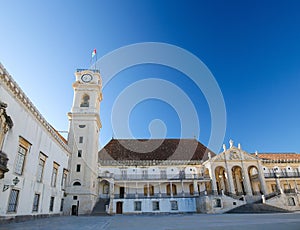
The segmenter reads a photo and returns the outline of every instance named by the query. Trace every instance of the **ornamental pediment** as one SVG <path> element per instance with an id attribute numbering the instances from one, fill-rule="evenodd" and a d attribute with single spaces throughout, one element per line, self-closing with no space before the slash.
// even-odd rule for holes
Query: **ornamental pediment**
<path id="1" fill-rule="evenodd" d="M 245 151 L 240 148 L 240 144 L 239 147 L 236 147 L 231 144 L 230 148 L 229 149 L 225 149 L 224 147 L 224 151 L 221 153 L 212 158 L 213 163 L 214 162 L 219 161 L 225 161 L 223 160 L 230 161 L 242 161 L 240 160 L 249 161 L 256 161 L 257 159 L 255 156 L 251 155 Z"/>

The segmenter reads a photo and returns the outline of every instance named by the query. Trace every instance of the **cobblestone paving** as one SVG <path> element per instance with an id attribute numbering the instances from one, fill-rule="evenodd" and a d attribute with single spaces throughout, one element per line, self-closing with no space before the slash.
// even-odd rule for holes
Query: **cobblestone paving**
<path id="1" fill-rule="evenodd" d="M 123 215 L 107 216 L 82 216 L 76 217 L 72 216 L 47 218 L 16 223 L 2 224 L 0 226 L 0 230 L 7 229 L 21 230 L 50 229 L 61 229 L 65 230 L 84 229 L 103 229 L 107 230 L 126 229 L 130 230 L 141 229 L 145 230 L 149 229 L 162 230 L 200 229 L 219 230 L 246 230 L 250 229 L 257 230 L 266 230 L 270 229 L 275 230 L 300 230 L 300 213 L 291 213 L 289 214 L 232 214 L 208 215 L 204 214 L 182 215 L 131 215 L 127 216 Z"/>

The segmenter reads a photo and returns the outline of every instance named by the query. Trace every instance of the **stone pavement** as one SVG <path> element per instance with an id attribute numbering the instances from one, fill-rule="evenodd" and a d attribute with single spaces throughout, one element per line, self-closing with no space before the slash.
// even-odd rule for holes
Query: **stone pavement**
<path id="1" fill-rule="evenodd" d="M 130 215 L 100 216 L 75 216 L 55 217 L 33 220 L 24 222 L 4 224 L 0 224 L 0 230 L 5 229 L 23 230 L 32 229 L 61 229 L 65 230 L 84 229 L 105 229 L 110 230 L 120 229 L 129 230 L 141 229 L 145 230 L 149 229 L 162 230 L 200 229 L 219 230 L 246 230 L 250 229 L 257 230 L 266 230 L 270 229 L 275 230 L 300 230 L 300 213 L 278 213 L 274 214 L 198 214 L 146 215 Z"/>

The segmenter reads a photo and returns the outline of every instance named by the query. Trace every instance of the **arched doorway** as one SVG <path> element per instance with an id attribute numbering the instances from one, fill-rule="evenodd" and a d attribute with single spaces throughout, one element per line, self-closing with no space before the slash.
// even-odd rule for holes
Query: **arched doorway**
<path id="1" fill-rule="evenodd" d="M 232 174 L 234 186 L 234 190 L 236 195 L 245 195 L 245 189 L 243 180 L 242 169 L 240 166 L 234 166 L 231 171 L 232 171 Z"/>
<path id="2" fill-rule="evenodd" d="M 262 194 L 261 189 L 261 185 L 259 179 L 259 174 L 258 170 L 256 166 L 249 166 L 248 169 L 248 174 L 250 181 L 250 183 L 253 195 L 260 195 Z"/>
<path id="3" fill-rule="evenodd" d="M 228 185 L 227 176 L 225 170 L 225 168 L 221 166 L 217 166 L 219 167 L 216 167 L 215 172 L 217 188 L 218 194 L 222 194 L 222 190 L 225 192 L 223 193 L 228 193 L 229 190 L 228 189 L 229 186 Z"/>
<path id="4" fill-rule="evenodd" d="M 100 183 L 100 190 L 99 188 L 100 194 L 99 193 L 100 197 L 101 198 L 109 198 L 110 190 L 110 185 L 108 181 L 106 180 L 102 180 Z"/>

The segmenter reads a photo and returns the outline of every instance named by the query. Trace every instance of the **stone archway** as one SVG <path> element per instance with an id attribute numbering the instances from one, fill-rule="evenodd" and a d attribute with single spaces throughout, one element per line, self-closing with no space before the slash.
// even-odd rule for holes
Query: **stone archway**
<path id="1" fill-rule="evenodd" d="M 245 188 L 243 179 L 242 168 L 239 166 L 235 166 L 231 169 L 233 181 L 234 187 L 234 191 L 236 195 L 245 195 Z"/>
<path id="2" fill-rule="evenodd" d="M 249 166 L 248 169 L 248 174 L 250 182 L 251 188 L 253 195 L 260 195 L 262 194 L 261 190 L 261 186 L 259 178 L 259 172 L 257 167 L 255 166 Z"/>
<path id="3" fill-rule="evenodd" d="M 99 189 L 100 195 L 99 193 L 100 198 L 109 198 L 110 192 L 110 185 L 109 181 L 105 180 L 102 180 L 99 184 Z"/>
<path id="4" fill-rule="evenodd" d="M 222 190 L 224 193 L 228 193 L 229 191 L 228 186 L 229 188 L 227 177 L 227 175 L 225 171 L 225 168 L 221 166 L 219 166 L 215 168 L 215 173 L 217 188 L 218 194 L 222 194 Z"/>

